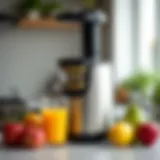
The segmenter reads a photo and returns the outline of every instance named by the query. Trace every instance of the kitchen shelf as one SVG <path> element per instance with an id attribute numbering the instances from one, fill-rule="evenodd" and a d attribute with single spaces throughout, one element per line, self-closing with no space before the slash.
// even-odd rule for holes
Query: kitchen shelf
<path id="1" fill-rule="evenodd" d="M 81 27 L 80 23 L 67 21 L 62 21 L 54 19 L 49 18 L 47 19 L 46 19 L 30 20 L 26 18 L 22 19 L 18 22 L 18 27 L 24 29 L 48 29 L 63 30 L 79 30 Z"/>

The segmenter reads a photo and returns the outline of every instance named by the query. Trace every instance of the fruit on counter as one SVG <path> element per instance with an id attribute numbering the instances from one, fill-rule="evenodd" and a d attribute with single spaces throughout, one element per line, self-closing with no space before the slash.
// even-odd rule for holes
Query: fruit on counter
<path id="1" fill-rule="evenodd" d="M 41 128 L 30 126 L 25 128 L 24 136 L 24 140 L 23 143 L 24 141 L 24 146 L 28 148 L 39 148 L 43 146 L 44 146 L 44 145 L 46 142 L 46 138 L 44 130 Z"/>
<path id="2" fill-rule="evenodd" d="M 115 96 L 116 102 L 122 104 L 128 102 L 129 98 L 129 91 L 126 89 L 122 87 L 118 87 L 117 89 L 116 87 Z"/>
<path id="3" fill-rule="evenodd" d="M 4 124 L 2 134 L 3 139 L 4 143 L 4 144 L 9 145 L 18 145 L 22 143 L 22 141 L 24 130 L 24 125 L 20 123 L 6 123 L 8 124 Z"/>
<path id="4" fill-rule="evenodd" d="M 115 145 L 120 146 L 124 146 L 128 145 L 132 143 L 135 137 L 135 131 L 133 126 L 126 122 L 120 122 L 116 124 L 111 128 L 110 129 L 108 133 L 109 135 L 109 140 Z"/>
<path id="5" fill-rule="evenodd" d="M 159 134 L 159 129 L 157 125 L 155 124 L 149 123 L 145 123 L 143 124 L 142 124 L 138 127 L 137 132 L 137 137 L 142 143 L 143 144 L 147 146 L 151 146 L 157 141 Z"/>
<path id="6" fill-rule="evenodd" d="M 145 118 L 143 113 L 140 107 L 135 104 L 130 104 L 129 109 L 128 107 L 126 113 L 124 117 L 124 121 L 126 121 L 130 123 L 135 126 L 137 126 L 142 123 L 144 122 Z"/>
<path id="7" fill-rule="evenodd" d="M 42 118 L 40 114 L 30 112 L 28 113 L 24 116 L 24 122 L 25 124 L 30 126 L 30 125 L 34 126 L 38 126 L 38 127 L 42 126 Z"/>

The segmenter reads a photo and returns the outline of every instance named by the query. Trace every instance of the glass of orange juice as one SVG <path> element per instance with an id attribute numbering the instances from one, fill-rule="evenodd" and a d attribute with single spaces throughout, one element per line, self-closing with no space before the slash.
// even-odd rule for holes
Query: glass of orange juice
<path id="1" fill-rule="evenodd" d="M 67 142 L 68 124 L 68 111 L 67 107 L 47 107 L 42 109 L 42 113 L 44 129 L 46 133 L 47 139 L 49 144 L 57 145 L 61 145 L 66 143 Z"/>

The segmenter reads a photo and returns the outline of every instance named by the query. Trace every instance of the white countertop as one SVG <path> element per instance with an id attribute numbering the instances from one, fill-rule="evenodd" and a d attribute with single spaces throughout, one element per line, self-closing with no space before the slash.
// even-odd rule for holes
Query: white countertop
<path id="1" fill-rule="evenodd" d="M 139 147 L 127 148 L 118 148 L 107 146 L 106 144 L 100 145 L 70 145 L 62 147 L 45 148 L 32 151 L 28 150 L 12 149 L 6 149 L 2 147 L 1 146 L 0 153 L 0 160 L 160 160 L 160 143 L 157 143 L 156 145 L 151 148 L 144 148 L 140 146 Z"/>

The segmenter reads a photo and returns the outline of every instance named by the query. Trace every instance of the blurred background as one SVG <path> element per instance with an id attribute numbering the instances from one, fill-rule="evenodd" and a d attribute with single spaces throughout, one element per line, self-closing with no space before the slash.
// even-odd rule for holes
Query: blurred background
<path id="1" fill-rule="evenodd" d="M 6 0 L 0 0 L 0 104 L 3 106 L 23 105 L 28 107 L 35 108 L 38 106 L 47 106 L 49 102 L 46 99 L 46 91 L 58 92 L 57 86 L 60 87 L 59 80 L 58 81 L 60 70 L 58 64 L 58 60 L 62 58 L 70 57 L 74 58 L 81 57 L 83 52 L 81 31 L 79 28 L 79 22 L 75 22 L 71 25 L 62 24 L 55 20 L 64 12 L 75 14 L 86 8 L 90 10 L 95 9 L 101 9 L 107 18 L 107 23 L 103 26 L 101 31 L 102 45 L 101 59 L 110 65 L 113 93 L 113 108 L 118 105 L 120 109 L 133 102 L 137 105 L 150 111 L 148 113 L 154 113 L 154 108 L 159 115 L 160 109 L 156 106 L 160 106 L 160 87 L 159 68 L 160 52 L 159 11 L 160 4 L 159 0 L 71 0 L 50 1 L 44 0 L 40 3 L 44 4 L 40 7 L 38 1 Z M 6 107 L 2 107 L 3 112 Z M 108 101 L 107 96 L 106 94 L 106 101 Z M 122 109 L 119 114 L 123 113 Z M 105 87 L 105 80 L 103 82 Z"/>

